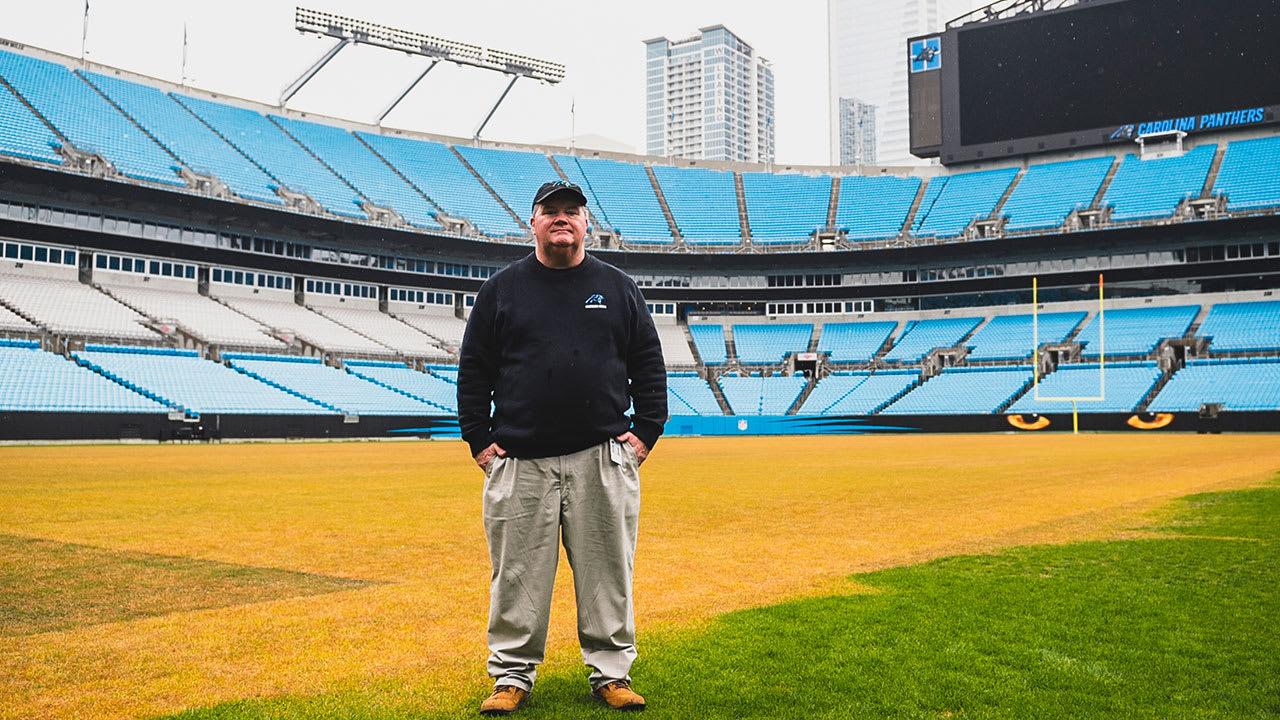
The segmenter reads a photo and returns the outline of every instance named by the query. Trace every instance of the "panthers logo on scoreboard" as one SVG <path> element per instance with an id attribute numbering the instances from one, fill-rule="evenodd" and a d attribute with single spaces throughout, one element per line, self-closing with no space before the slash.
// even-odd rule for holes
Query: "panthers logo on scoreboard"
<path id="1" fill-rule="evenodd" d="M 911 72 L 920 72 L 939 69 L 941 65 L 941 49 L 939 37 L 933 37 L 912 41 L 909 47 Z"/>

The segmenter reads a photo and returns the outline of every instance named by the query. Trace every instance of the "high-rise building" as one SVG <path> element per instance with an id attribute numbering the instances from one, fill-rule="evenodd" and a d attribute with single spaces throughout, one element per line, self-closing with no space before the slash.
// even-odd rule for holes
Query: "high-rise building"
<path id="1" fill-rule="evenodd" d="M 842 162 L 842 98 L 854 98 L 874 107 L 876 128 L 875 165 L 915 165 L 927 162 L 910 154 L 907 84 L 907 38 L 942 30 L 947 20 L 988 4 L 991 0 L 828 0 L 829 57 L 830 71 L 831 163 Z"/>
<path id="2" fill-rule="evenodd" d="M 647 54 L 646 149 L 647 154 L 686 158 L 767 163 L 774 161 L 774 81 L 771 63 L 722 25 L 700 28 L 698 36 L 674 42 L 662 37 L 645 41 Z"/>
<path id="3" fill-rule="evenodd" d="M 857 98 L 839 98 L 839 126 L 840 132 L 839 143 L 839 165 L 871 165 L 877 163 L 876 126 L 876 107 Z"/>

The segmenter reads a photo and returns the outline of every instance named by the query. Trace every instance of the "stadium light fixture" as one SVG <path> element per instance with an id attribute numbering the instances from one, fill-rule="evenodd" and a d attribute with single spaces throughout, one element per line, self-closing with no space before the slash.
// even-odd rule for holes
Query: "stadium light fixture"
<path id="1" fill-rule="evenodd" d="M 285 89 L 279 103 L 281 107 L 348 44 L 364 44 L 431 58 L 433 63 L 407 87 L 379 116 L 378 123 L 441 61 L 498 72 L 512 76 L 511 81 L 474 134 L 477 138 L 516 80 L 523 77 L 551 84 L 561 83 L 565 76 L 565 65 L 519 54 L 478 46 L 301 7 L 295 7 L 295 23 L 297 31 L 335 38 L 339 42 L 327 51 L 322 57 Z"/>

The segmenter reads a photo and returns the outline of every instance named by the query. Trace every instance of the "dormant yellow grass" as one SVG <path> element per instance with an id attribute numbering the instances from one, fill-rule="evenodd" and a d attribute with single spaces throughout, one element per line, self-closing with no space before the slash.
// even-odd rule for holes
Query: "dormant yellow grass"
<path id="1" fill-rule="evenodd" d="M 457 442 L 185 446 L 53 446 L 0 448 L 0 534 L 381 582 L 359 589 L 0 638 L 0 718 L 142 717 L 243 698 L 357 689 L 376 702 L 421 704 L 424 712 L 475 693 L 488 683 L 483 670 L 488 564 L 480 517 L 480 474 Z M 636 573 L 637 619 L 643 637 L 700 625 L 720 613 L 812 594 L 857 590 L 844 579 L 853 572 L 1020 544 L 1114 537 L 1175 496 L 1262 484 L 1280 468 L 1280 440 L 1275 436 L 1124 435 L 850 436 L 663 440 L 643 470 L 641 534 Z M 550 667 L 577 664 L 569 572 L 563 564 L 553 612 Z"/>

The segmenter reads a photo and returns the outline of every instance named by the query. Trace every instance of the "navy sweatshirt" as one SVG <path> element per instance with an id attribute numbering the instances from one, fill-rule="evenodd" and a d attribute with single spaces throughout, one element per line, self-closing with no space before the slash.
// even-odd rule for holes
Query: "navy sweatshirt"
<path id="1" fill-rule="evenodd" d="M 476 455 L 494 441 L 513 457 L 532 458 L 562 455 L 585 449 L 630 430 L 651 449 L 663 430 L 667 416 L 666 376 L 660 341 L 642 295 L 634 281 L 618 269 L 589 255 L 578 266 L 567 269 L 547 269 L 532 253 L 488 278 L 476 297 L 462 343 L 458 381 L 459 420 L 462 436 Z M 635 404 L 632 419 L 626 413 L 630 404 Z"/>

